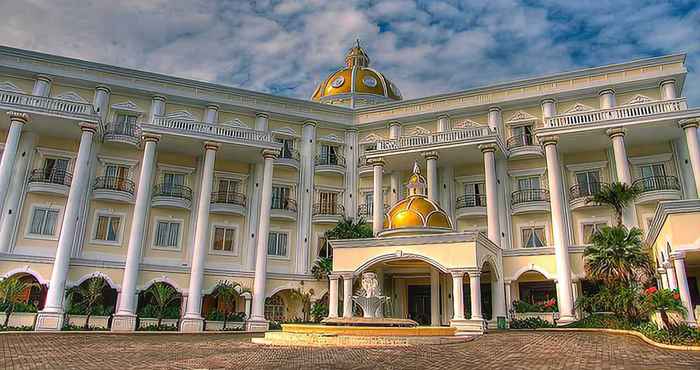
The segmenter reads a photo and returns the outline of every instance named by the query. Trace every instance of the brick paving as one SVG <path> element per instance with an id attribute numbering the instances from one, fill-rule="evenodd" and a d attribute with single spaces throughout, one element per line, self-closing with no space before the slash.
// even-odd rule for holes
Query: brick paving
<path id="1" fill-rule="evenodd" d="M 0 334 L 0 369 L 98 369 L 102 370 L 155 369 L 422 369 L 565 369 L 700 369 L 700 352 L 684 352 L 660 349 L 649 345 L 634 337 L 600 333 L 548 332 L 500 332 L 486 335 L 467 343 L 396 348 L 338 348 L 276 347 L 251 344 L 250 335 L 229 333 L 198 335 L 156 334 L 152 335 L 70 334 Z"/>

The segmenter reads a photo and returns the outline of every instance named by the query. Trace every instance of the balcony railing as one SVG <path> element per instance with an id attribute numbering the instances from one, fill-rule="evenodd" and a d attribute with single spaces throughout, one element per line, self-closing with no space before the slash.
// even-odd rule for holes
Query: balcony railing
<path id="1" fill-rule="evenodd" d="M 315 215 L 339 215 L 341 216 L 345 214 L 343 205 L 339 204 L 331 203 L 317 203 L 313 205 L 312 214 Z"/>
<path id="2" fill-rule="evenodd" d="M 103 137 L 106 140 L 122 140 L 135 143 L 139 143 L 141 139 L 141 135 L 142 131 L 139 125 L 133 123 L 129 123 L 109 122 L 105 127 Z"/>
<path id="3" fill-rule="evenodd" d="M 363 216 L 369 216 L 373 215 L 373 205 L 363 204 L 362 204 L 358 206 L 358 215 Z M 389 209 L 389 205 L 385 204 L 384 204 L 383 208 L 385 214 Z"/>
<path id="4" fill-rule="evenodd" d="M 97 177 L 94 184 L 93 189 L 98 190 L 104 189 L 105 190 L 111 190 L 129 193 L 130 194 L 134 194 L 135 188 L 135 183 L 127 178 L 112 176 L 104 176 L 102 177 Z"/>
<path id="5" fill-rule="evenodd" d="M 611 108 L 571 114 L 559 115 L 545 120 L 546 127 L 559 127 L 573 125 L 580 125 L 609 120 L 613 120 L 638 117 L 686 110 L 687 106 L 686 99 L 682 98 L 680 99 L 657 101 L 639 104 L 622 106 Z"/>
<path id="6" fill-rule="evenodd" d="M 279 158 L 282 159 L 290 159 L 298 161 L 300 160 L 300 155 L 299 151 L 293 148 L 289 148 L 283 147 L 280 152 L 280 154 Z"/>
<path id="7" fill-rule="evenodd" d="M 345 167 L 346 163 L 345 162 L 345 158 L 342 156 L 337 154 L 335 155 L 331 155 L 325 156 L 317 155 L 314 163 L 318 166 L 324 165 L 337 166 Z"/>
<path id="8" fill-rule="evenodd" d="M 514 205 L 523 203 L 534 202 L 549 202 L 549 191 L 545 189 L 524 189 L 522 190 L 518 190 L 513 192 L 511 196 L 511 204 Z"/>
<path id="9" fill-rule="evenodd" d="M 48 113 L 52 113 L 65 114 L 73 116 L 78 116 L 94 120 L 98 119 L 96 112 L 91 104 L 53 98 L 31 95 L 8 91 L 0 90 L 0 104 L 12 106 L 21 109 L 31 108 L 33 110 Z"/>
<path id="10" fill-rule="evenodd" d="M 376 142 L 377 150 L 392 150 L 409 148 L 426 146 L 431 144 L 450 143 L 462 141 L 485 136 L 496 133 L 487 126 L 468 129 L 463 129 L 453 130 L 417 136 L 404 136 L 397 139 L 380 140 Z"/>
<path id="11" fill-rule="evenodd" d="M 219 136 L 231 139 L 249 141 L 272 143 L 273 141 L 270 133 L 266 132 L 243 128 L 224 125 L 219 125 L 201 122 L 175 119 L 160 116 L 154 118 L 152 123 L 153 125 L 176 130 L 188 133 L 196 133 Z"/>
<path id="12" fill-rule="evenodd" d="M 513 136 L 507 139 L 506 143 L 508 149 L 529 146 L 535 146 L 536 144 L 533 135 L 529 134 L 519 135 Z"/>
<path id="13" fill-rule="evenodd" d="M 678 179 L 674 176 L 653 176 L 640 179 L 633 182 L 632 186 L 639 188 L 641 192 L 645 192 L 667 190 L 675 190 L 680 191 L 680 185 Z"/>
<path id="14" fill-rule="evenodd" d="M 487 199 L 485 194 L 465 194 L 457 198 L 455 208 L 458 209 L 462 208 L 479 207 L 485 207 L 487 203 Z"/>
<path id="15" fill-rule="evenodd" d="M 28 182 L 33 183 L 31 182 L 54 184 L 70 186 L 72 179 L 72 174 L 64 170 L 50 169 L 42 168 L 44 169 L 36 169 L 32 171 L 29 177 Z"/>
<path id="16" fill-rule="evenodd" d="M 297 212 L 297 205 L 296 200 L 290 198 L 286 198 L 272 197 L 271 209 L 279 210 L 283 210 L 293 212 Z"/>
<path id="17" fill-rule="evenodd" d="M 600 190 L 609 185 L 607 183 L 597 182 L 592 182 L 587 184 L 579 184 L 571 186 L 569 190 L 570 195 L 570 199 L 577 199 L 592 196 L 600 192 Z"/>
<path id="18" fill-rule="evenodd" d="M 191 201 L 192 199 L 192 189 L 188 187 L 183 185 L 178 185 L 165 183 L 154 185 L 153 196 L 156 197 L 161 196 L 166 197 L 170 197 L 183 199 Z"/>
<path id="19" fill-rule="evenodd" d="M 359 155 L 358 162 L 358 166 L 361 167 L 369 166 L 369 163 L 367 157 L 364 155 L 360 156 Z"/>
<path id="20" fill-rule="evenodd" d="M 221 191 L 217 192 L 213 192 L 211 195 L 211 199 L 210 203 L 215 204 L 227 204 L 238 205 L 244 207 L 246 206 L 246 198 L 245 194 L 240 193 L 231 191 Z"/>

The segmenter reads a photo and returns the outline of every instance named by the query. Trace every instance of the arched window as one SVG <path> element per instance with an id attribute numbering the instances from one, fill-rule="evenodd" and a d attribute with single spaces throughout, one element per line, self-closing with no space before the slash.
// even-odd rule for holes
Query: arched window
<path id="1" fill-rule="evenodd" d="M 284 302 L 278 294 L 276 294 L 269 298 L 266 298 L 265 303 L 265 319 L 280 322 L 284 320 Z"/>

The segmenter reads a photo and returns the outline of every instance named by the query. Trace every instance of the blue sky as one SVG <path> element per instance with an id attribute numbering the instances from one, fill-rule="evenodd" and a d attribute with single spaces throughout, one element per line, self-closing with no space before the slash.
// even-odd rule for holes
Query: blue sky
<path id="1" fill-rule="evenodd" d="M 693 106 L 700 106 L 700 1 L 677 1 L 665 2 L 634 0 L 607 1 L 491 0 L 476 1 L 370 0 L 291 0 L 269 1 L 143 0 L 110 1 L 88 0 L 0 0 L 0 44 L 105 63 L 232 85 L 243 88 L 307 99 L 321 79 L 342 64 L 344 55 L 355 38 L 360 38 L 372 60 L 372 66 L 382 71 L 400 87 L 406 99 L 460 90 L 497 82 L 678 52 L 686 52 L 689 72 L 684 93 Z"/>

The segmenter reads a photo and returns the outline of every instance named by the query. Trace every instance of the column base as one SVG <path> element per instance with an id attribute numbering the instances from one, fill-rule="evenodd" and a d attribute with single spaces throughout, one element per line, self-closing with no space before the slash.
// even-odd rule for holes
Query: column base
<path id="1" fill-rule="evenodd" d="M 111 327 L 111 331 L 116 332 L 132 332 L 136 330 L 137 316 L 134 314 L 117 314 L 113 317 Z"/>
<path id="2" fill-rule="evenodd" d="M 64 312 L 46 312 L 44 311 L 37 314 L 36 322 L 34 330 L 37 331 L 61 331 L 64 321 Z"/>
<path id="3" fill-rule="evenodd" d="M 459 319 L 452 319 L 449 326 L 457 328 L 457 335 L 479 334 L 483 334 L 485 331 L 485 325 L 483 320 Z"/>
<path id="4" fill-rule="evenodd" d="M 195 333 L 202 332 L 204 328 L 204 319 L 200 317 L 201 318 L 189 318 L 185 317 L 181 322 L 180 327 L 181 332 L 191 333 Z"/>
<path id="5" fill-rule="evenodd" d="M 574 322 L 577 321 L 576 317 L 572 315 L 569 315 L 565 316 L 560 316 L 556 323 L 557 323 L 557 326 L 563 326 Z"/>
<path id="6" fill-rule="evenodd" d="M 263 319 L 256 318 L 252 318 L 247 321 L 245 325 L 246 331 L 257 332 L 265 332 L 269 330 L 269 323 L 267 320 Z"/>

